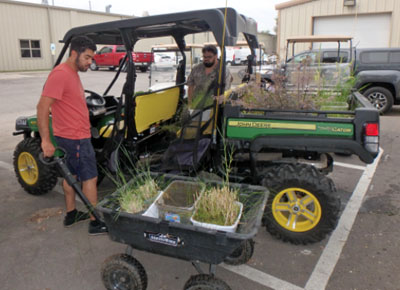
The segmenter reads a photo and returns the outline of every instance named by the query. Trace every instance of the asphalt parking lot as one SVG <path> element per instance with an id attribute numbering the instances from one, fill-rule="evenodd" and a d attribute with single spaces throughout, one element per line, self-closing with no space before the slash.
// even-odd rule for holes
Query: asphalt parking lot
<path id="1" fill-rule="evenodd" d="M 392 112 L 381 118 L 381 153 L 374 164 L 364 165 L 357 157 L 341 157 L 334 155 L 335 161 L 334 171 L 330 175 L 335 183 L 342 201 L 342 214 L 338 226 L 331 236 L 319 243 L 305 246 L 296 246 L 273 239 L 263 228 L 259 229 L 253 258 L 245 265 L 235 267 L 221 264 L 217 270 L 217 276 L 229 284 L 233 290 L 290 289 L 331 289 L 357 289 L 368 290 L 399 289 L 398 276 L 400 265 L 400 233 L 399 229 L 400 217 L 400 167 L 399 144 L 400 108 L 395 106 Z M 86 222 L 67 229 L 62 226 L 64 202 L 60 187 L 43 196 L 32 196 L 23 191 L 16 180 L 12 164 L 12 152 L 22 136 L 12 136 L 16 117 L 35 113 L 35 107 L 48 72 L 0 73 L 1 126 L 0 131 L 0 184 L 2 188 L 0 198 L 0 254 L 2 258 L 0 265 L 0 289 L 13 290 L 26 289 L 31 290 L 104 289 L 101 281 L 100 272 L 103 261 L 111 255 L 125 252 L 125 246 L 111 241 L 107 236 L 88 236 Z M 181 289 L 190 276 L 196 274 L 194 268 L 187 262 L 134 250 L 134 255 L 144 266 L 147 272 L 150 290 L 168 290 Z M 114 74 L 106 70 L 81 74 L 84 88 L 102 93 Z M 145 89 L 148 83 L 148 73 L 138 73 L 137 90 Z M 112 184 L 106 180 L 99 189 L 102 195 L 112 190 Z M 118 96 L 124 82 L 121 78 L 110 93 Z M 231 68 L 235 72 L 240 68 Z"/>

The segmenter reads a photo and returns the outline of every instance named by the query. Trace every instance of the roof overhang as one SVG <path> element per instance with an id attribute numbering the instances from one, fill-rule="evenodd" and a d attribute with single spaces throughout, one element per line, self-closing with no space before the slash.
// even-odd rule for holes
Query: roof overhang
<path id="1" fill-rule="evenodd" d="M 298 5 L 304 4 L 309 2 L 316 1 L 314 0 L 291 0 L 293 1 L 289 1 L 275 5 L 275 9 L 277 10 L 281 10 L 283 9 L 292 7 Z"/>

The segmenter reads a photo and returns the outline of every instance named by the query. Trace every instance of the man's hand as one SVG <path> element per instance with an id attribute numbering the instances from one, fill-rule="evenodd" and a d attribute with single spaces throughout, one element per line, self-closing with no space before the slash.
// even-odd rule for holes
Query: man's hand
<path id="1" fill-rule="evenodd" d="M 41 147 L 45 158 L 46 157 L 52 157 L 54 155 L 55 149 L 54 145 L 51 142 L 42 140 Z"/>
<path id="2" fill-rule="evenodd" d="M 217 102 L 219 105 L 224 103 L 226 99 L 224 94 L 223 94 L 219 96 L 214 96 L 214 98 Z"/>

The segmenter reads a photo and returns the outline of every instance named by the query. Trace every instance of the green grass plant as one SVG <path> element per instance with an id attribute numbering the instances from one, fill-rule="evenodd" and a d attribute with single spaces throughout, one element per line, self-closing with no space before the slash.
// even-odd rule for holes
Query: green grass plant
<path id="1" fill-rule="evenodd" d="M 220 187 L 213 187 L 206 189 L 202 196 L 199 200 L 196 206 L 196 210 L 193 219 L 200 222 L 214 224 L 224 226 L 230 226 L 234 224 L 239 214 L 240 206 L 237 202 L 238 194 L 238 189 L 233 189 L 225 184 Z"/>
<path id="2" fill-rule="evenodd" d="M 149 164 L 140 162 L 135 162 L 132 158 L 127 150 L 122 145 L 119 148 L 120 159 L 117 165 L 115 174 L 108 172 L 105 173 L 111 181 L 115 184 L 117 193 L 115 196 L 115 200 L 120 206 L 120 210 L 129 213 L 135 213 L 144 210 L 152 203 L 159 193 L 160 187 L 159 181 L 154 179 L 150 172 L 150 168 Z"/>
<path id="3" fill-rule="evenodd" d="M 151 178 L 151 176 L 145 176 L 133 180 L 124 187 L 120 189 L 119 195 L 118 199 L 122 210 L 129 213 L 136 213 L 141 211 L 147 209 L 154 200 L 159 192 L 159 187 L 154 179 Z"/>
<path id="4" fill-rule="evenodd" d="M 232 165 L 234 153 L 233 147 L 228 146 L 222 137 L 223 143 L 224 155 L 223 166 L 225 175 L 224 180 L 220 186 L 208 187 L 198 201 L 193 219 L 200 222 L 214 224 L 222 226 L 230 226 L 234 224 L 240 212 L 240 206 L 238 203 L 238 190 L 230 186 L 229 181 L 229 176 L 232 169 Z"/>

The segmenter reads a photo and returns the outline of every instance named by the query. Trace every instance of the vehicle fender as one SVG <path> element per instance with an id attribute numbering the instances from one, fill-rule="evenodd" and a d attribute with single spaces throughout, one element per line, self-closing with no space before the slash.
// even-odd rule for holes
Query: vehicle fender
<path id="1" fill-rule="evenodd" d="M 400 98 L 400 71 L 390 70 L 365 70 L 367 71 L 362 71 L 357 74 L 357 79 L 356 88 L 358 89 L 363 87 L 368 84 L 378 83 L 383 84 L 381 83 L 388 84 L 393 86 L 396 94 L 396 99 Z"/>
<path id="2" fill-rule="evenodd" d="M 313 152 L 326 153 L 337 152 L 342 153 L 350 152 L 358 156 L 360 160 L 368 164 L 372 163 L 377 154 L 369 152 L 358 142 L 352 139 L 336 138 L 305 137 L 301 138 L 297 136 L 264 136 L 254 139 L 251 143 L 250 148 L 250 152 L 255 153 L 261 152 L 263 149 L 270 150 L 295 150 L 307 152 L 308 151 Z"/>

